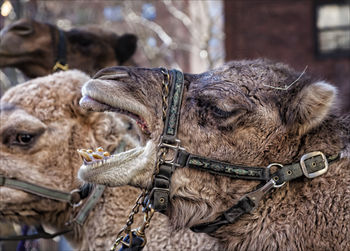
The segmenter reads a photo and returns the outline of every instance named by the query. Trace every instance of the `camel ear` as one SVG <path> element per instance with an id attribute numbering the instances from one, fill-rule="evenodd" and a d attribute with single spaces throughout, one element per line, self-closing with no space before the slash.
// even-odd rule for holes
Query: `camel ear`
<path id="1" fill-rule="evenodd" d="M 131 34 L 125 34 L 118 38 L 114 48 L 116 56 L 117 59 L 120 64 L 124 63 L 126 61 L 135 53 L 137 45 L 137 38 L 135 35 Z"/>
<path id="2" fill-rule="evenodd" d="M 328 115 L 331 107 L 333 106 L 337 92 L 337 88 L 323 81 L 319 81 L 303 88 L 297 95 L 292 102 L 287 111 L 286 115 L 286 119 L 287 125 L 298 131 L 300 135 L 304 134 L 321 123 Z"/>

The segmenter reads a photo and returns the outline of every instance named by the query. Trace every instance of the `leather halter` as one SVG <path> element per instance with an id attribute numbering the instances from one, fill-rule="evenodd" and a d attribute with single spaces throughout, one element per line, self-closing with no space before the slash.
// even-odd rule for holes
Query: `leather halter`
<path id="1" fill-rule="evenodd" d="M 51 25 L 50 24 L 50 29 L 54 51 L 56 52 L 56 59 L 54 63 L 54 65 L 52 69 L 53 72 L 62 71 L 67 71 L 69 68 L 67 62 L 67 55 L 66 57 L 67 51 L 65 38 L 64 31 L 55 26 Z M 58 43 L 56 48 L 56 33 L 58 30 Z"/>
<path id="2" fill-rule="evenodd" d="M 245 195 L 233 206 L 224 212 L 217 218 L 214 221 L 193 226 L 191 229 L 195 232 L 212 233 L 224 225 L 233 223 L 242 215 L 250 212 L 256 208 L 259 202 L 271 189 L 281 187 L 288 181 L 304 176 L 311 178 L 317 177 L 325 173 L 328 169 L 329 164 L 339 159 L 339 154 L 326 157 L 323 153 L 319 151 L 307 153 L 302 156 L 299 162 L 284 165 L 277 163 L 273 163 L 265 167 L 252 167 L 237 165 L 188 153 L 185 149 L 180 146 L 180 141 L 177 136 L 184 84 L 184 77 L 182 72 L 175 70 L 164 72 L 165 77 L 168 76 L 171 89 L 168 99 L 168 105 L 166 118 L 163 133 L 160 139 L 158 150 L 165 149 L 174 153 L 174 158 L 170 160 L 161 159 L 159 166 L 159 172 L 155 175 L 150 194 L 150 203 L 155 210 L 160 212 L 165 213 L 169 203 L 170 185 L 171 177 L 176 168 L 185 168 L 186 167 L 208 172 L 217 175 L 227 176 L 231 178 L 251 180 L 256 180 L 264 182 L 254 191 Z M 278 171 L 271 173 L 270 167 L 279 167 Z"/>

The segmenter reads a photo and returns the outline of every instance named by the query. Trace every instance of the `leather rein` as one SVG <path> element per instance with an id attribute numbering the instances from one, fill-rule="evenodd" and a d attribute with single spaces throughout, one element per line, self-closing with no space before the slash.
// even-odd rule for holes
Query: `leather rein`
<path id="1" fill-rule="evenodd" d="M 172 88 L 166 97 L 167 92 L 163 90 L 163 100 L 168 100 L 167 104 L 165 104 L 166 114 L 164 121 L 164 128 L 158 148 L 158 158 L 152 186 L 150 190 L 149 203 L 155 211 L 165 213 L 168 207 L 169 201 L 170 187 L 171 177 L 176 168 L 184 168 L 186 167 L 208 172 L 217 175 L 221 175 L 236 179 L 255 180 L 262 181 L 262 184 L 255 190 L 241 197 L 237 203 L 223 213 L 213 221 L 196 225 L 190 228 L 195 232 L 213 233 L 222 226 L 234 223 L 241 216 L 254 210 L 258 205 L 260 200 L 272 189 L 281 187 L 287 182 L 303 176 L 310 178 L 315 178 L 327 172 L 329 164 L 339 159 L 339 154 L 326 157 L 322 152 L 318 151 L 307 153 L 302 156 L 299 162 L 284 165 L 277 163 L 272 163 L 265 167 L 253 167 L 237 165 L 207 158 L 189 153 L 180 146 L 180 141 L 177 136 L 184 85 L 184 78 L 183 73 L 177 70 L 169 70 L 162 68 L 162 72 L 167 80 L 163 82 L 163 89 Z M 169 160 L 164 159 L 168 152 L 173 152 L 173 159 Z M 271 174 L 271 167 L 276 167 L 279 169 Z"/>

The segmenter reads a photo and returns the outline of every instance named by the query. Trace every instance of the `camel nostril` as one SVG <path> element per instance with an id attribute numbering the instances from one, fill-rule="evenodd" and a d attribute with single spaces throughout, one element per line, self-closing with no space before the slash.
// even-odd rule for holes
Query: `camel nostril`
<path id="1" fill-rule="evenodd" d="M 9 29 L 9 32 L 12 32 L 18 35 L 23 36 L 29 35 L 33 33 L 34 31 L 32 26 L 27 24 L 21 24 L 19 25 L 15 25 Z"/>

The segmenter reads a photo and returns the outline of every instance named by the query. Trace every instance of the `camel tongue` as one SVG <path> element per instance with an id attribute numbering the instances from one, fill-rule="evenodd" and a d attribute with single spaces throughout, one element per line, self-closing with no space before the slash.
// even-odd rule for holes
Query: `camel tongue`
<path id="1" fill-rule="evenodd" d="M 78 153 L 82 158 L 84 162 L 84 164 L 91 164 L 96 162 L 99 161 L 107 159 L 110 157 L 110 153 L 106 151 L 101 147 L 99 147 L 94 151 L 90 149 L 86 150 L 87 149 L 81 149 L 77 150 Z"/>
<path id="2" fill-rule="evenodd" d="M 143 133 L 147 134 L 151 134 L 150 133 L 147 126 L 146 122 L 142 120 L 143 121 L 137 120 L 137 122 L 136 122 L 140 127 Z"/>

